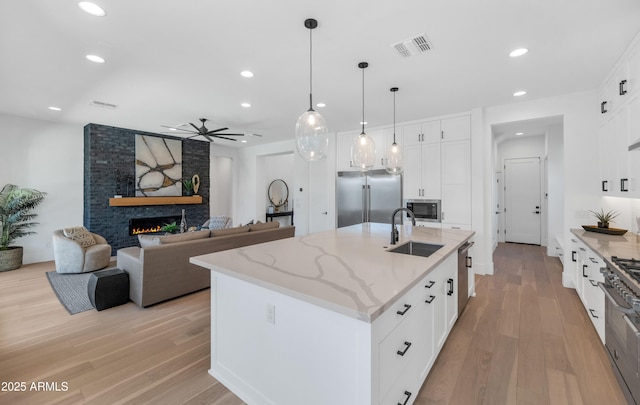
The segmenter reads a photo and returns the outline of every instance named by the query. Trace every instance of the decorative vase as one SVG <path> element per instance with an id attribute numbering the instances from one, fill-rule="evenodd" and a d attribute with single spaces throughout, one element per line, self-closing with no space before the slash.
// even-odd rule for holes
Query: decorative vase
<path id="1" fill-rule="evenodd" d="M 19 246 L 11 246 L 4 250 L 0 250 L 0 271 L 5 271 L 14 270 L 20 268 L 22 264 L 23 260 L 23 247 Z"/>
<path id="2" fill-rule="evenodd" d="M 602 222 L 598 222 L 597 224 L 598 228 L 609 228 L 609 224 L 608 222 L 604 223 Z"/>
<path id="3" fill-rule="evenodd" d="M 182 216 L 180 224 L 180 233 L 185 233 L 187 229 L 186 217 L 185 213 L 185 209 L 182 209 Z"/>

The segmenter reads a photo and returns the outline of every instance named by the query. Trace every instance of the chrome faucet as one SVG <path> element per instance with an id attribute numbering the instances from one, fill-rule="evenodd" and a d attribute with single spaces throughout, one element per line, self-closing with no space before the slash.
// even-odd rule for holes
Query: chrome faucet
<path id="1" fill-rule="evenodd" d="M 391 244 L 395 244 L 399 239 L 399 234 L 395 224 L 395 218 L 397 213 L 401 211 L 407 211 L 407 213 L 411 216 L 412 220 L 412 225 L 416 227 L 416 222 L 414 214 L 410 209 L 402 207 L 395 210 L 392 215 L 391 220 Z"/>

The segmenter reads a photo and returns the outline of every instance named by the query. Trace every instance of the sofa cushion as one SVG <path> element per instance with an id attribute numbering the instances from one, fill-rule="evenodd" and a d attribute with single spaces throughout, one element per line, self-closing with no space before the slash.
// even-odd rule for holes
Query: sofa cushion
<path id="1" fill-rule="evenodd" d="M 249 232 L 249 227 L 250 226 L 247 225 L 243 226 L 225 229 L 211 230 L 211 235 L 212 237 L 229 235 L 242 233 Z"/>
<path id="2" fill-rule="evenodd" d="M 163 236 L 159 236 L 160 244 L 166 244 L 193 240 L 200 239 L 209 238 L 209 230 L 198 231 L 188 232 L 176 234 L 171 234 Z"/>
<path id="3" fill-rule="evenodd" d="M 83 226 L 78 226 L 76 227 L 64 228 L 63 231 L 64 236 L 80 244 L 84 248 L 92 246 L 96 244 L 95 240 L 89 231 Z"/>
<path id="4" fill-rule="evenodd" d="M 278 228 L 280 225 L 280 223 L 276 221 L 272 222 L 265 222 L 263 223 L 259 221 L 258 221 L 254 224 L 249 225 L 249 230 L 251 231 L 255 231 L 267 229 Z"/>

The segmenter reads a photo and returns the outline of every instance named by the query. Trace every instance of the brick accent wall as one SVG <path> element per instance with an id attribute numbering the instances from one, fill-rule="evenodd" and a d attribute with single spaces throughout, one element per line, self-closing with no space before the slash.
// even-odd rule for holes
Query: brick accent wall
<path id="1" fill-rule="evenodd" d="M 138 245 L 137 236 L 129 236 L 128 218 L 180 215 L 185 208 L 187 226 L 201 225 L 209 218 L 210 166 L 209 142 L 168 136 L 140 131 L 101 125 L 92 123 L 84 126 L 84 209 L 83 218 L 84 226 L 93 232 L 102 235 L 112 247 L 112 256 L 121 248 Z M 129 207 L 109 207 L 109 199 L 115 195 L 134 196 L 135 172 L 135 134 L 183 140 L 182 148 L 183 176 L 190 176 L 197 173 L 200 178 L 200 187 L 198 193 L 203 199 L 202 204 L 184 205 L 168 205 Z"/>

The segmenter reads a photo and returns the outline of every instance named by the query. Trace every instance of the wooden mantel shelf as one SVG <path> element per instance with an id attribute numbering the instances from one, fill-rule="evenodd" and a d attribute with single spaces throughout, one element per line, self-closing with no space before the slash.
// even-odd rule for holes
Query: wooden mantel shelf
<path id="1" fill-rule="evenodd" d="M 159 205 L 195 204 L 202 204 L 202 196 L 198 195 L 191 196 L 177 196 L 155 197 L 133 197 L 111 198 L 109 200 L 109 206 L 136 206 Z"/>

